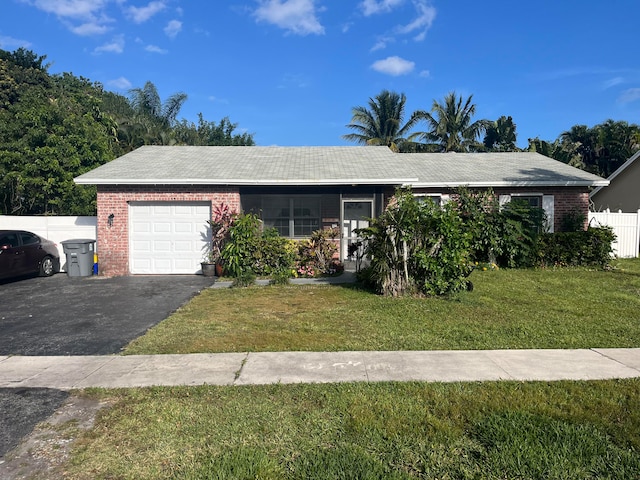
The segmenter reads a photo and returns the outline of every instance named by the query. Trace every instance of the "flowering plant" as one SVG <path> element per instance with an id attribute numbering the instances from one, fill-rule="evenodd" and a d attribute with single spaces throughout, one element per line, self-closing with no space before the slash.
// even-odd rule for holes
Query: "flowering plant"
<path id="1" fill-rule="evenodd" d="M 229 231 L 234 222 L 237 217 L 237 213 L 233 211 L 227 204 L 222 203 L 213 208 L 212 220 L 207 221 L 211 229 L 211 242 L 210 247 L 204 258 L 205 262 L 214 264 L 219 262 L 221 257 L 221 253 L 229 237 Z"/>

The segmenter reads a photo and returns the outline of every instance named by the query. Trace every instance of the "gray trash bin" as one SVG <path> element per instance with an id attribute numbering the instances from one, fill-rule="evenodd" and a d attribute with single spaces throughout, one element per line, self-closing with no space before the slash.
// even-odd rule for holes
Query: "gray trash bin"
<path id="1" fill-rule="evenodd" d="M 94 246 L 96 241 L 92 239 L 74 239 L 61 242 L 63 246 L 63 250 L 66 256 L 66 270 L 69 277 L 79 277 L 90 276 L 93 274 L 94 254 L 95 250 Z"/>

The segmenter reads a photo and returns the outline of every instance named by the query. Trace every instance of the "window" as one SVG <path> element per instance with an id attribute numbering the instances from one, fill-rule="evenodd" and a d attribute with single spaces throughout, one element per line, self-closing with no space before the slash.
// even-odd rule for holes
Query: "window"
<path id="1" fill-rule="evenodd" d="M 262 197 L 262 216 L 265 227 L 272 227 L 277 229 L 280 235 L 287 237 L 305 237 L 310 236 L 313 231 L 320 229 L 320 198 L 312 196 L 288 196 L 271 195 Z"/>
<path id="2" fill-rule="evenodd" d="M 5 246 L 9 248 L 18 246 L 18 238 L 16 234 L 17 233 L 8 233 L 6 234 L 1 236 L 0 239 L 0 246 L 5 247 Z"/>
<path id="3" fill-rule="evenodd" d="M 435 203 L 436 205 L 441 206 L 443 202 L 442 195 L 440 194 L 433 194 L 415 193 L 414 196 L 418 202 L 423 202 L 429 199 Z"/>
<path id="4" fill-rule="evenodd" d="M 542 208 L 542 195 L 512 195 L 512 201 L 516 201 L 521 203 L 525 203 L 531 207 Z"/>
<path id="5" fill-rule="evenodd" d="M 501 206 L 511 201 L 524 202 L 530 206 L 540 208 L 543 210 L 546 216 L 546 221 L 543 226 L 543 230 L 549 232 L 554 232 L 554 217 L 555 203 L 553 195 L 545 195 L 541 193 L 517 193 L 509 195 L 499 195 L 499 202 Z"/>
<path id="6" fill-rule="evenodd" d="M 27 232 L 23 232 L 19 234 L 23 245 L 27 245 L 40 243 L 39 242 L 39 238 L 34 234 Z"/>

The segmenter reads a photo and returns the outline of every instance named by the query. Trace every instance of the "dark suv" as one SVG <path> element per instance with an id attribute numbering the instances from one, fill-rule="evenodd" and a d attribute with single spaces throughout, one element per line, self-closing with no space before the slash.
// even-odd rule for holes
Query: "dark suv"
<path id="1" fill-rule="evenodd" d="M 32 274 L 38 274 L 42 276 L 50 276 L 59 271 L 60 267 L 60 262 L 58 250 L 56 244 L 31 232 L 19 230 L 0 230 L 0 279 L 15 277 Z"/>

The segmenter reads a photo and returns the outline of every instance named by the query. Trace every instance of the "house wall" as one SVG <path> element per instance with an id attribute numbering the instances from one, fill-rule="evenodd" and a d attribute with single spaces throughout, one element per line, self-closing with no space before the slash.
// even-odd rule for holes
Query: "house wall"
<path id="1" fill-rule="evenodd" d="M 611 179 L 610 185 L 602 188 L 595 193 L 591 198 L 593 205 L 593 209 L 597 212 L 603 211 L 609 209 L 614 212 L 621 211 L 625 213 L 636 213 L 640 208 L 640 176 L 640 161 L 636 160 L 630 164 L 618 175 Z"/>
<path id="2" fill-rule="evenodd" d="M 157 202 L 172 201 L 211 202 L 212 210 L 217 205 L 224 203 L 228 204 L 233 211 L 240 211 L 240 195 L 237 187 L 232 187 L 175 185 L 171 186 L 123 185 L 99 185 L 97 195 L 97 249 L 99 253 L 100 274 L 107 276 L 129 275 L 129 203 L 135 201 L 153 201 Z M 113 221 L 109 226 L 109 217 L 113 213 Z"/>

